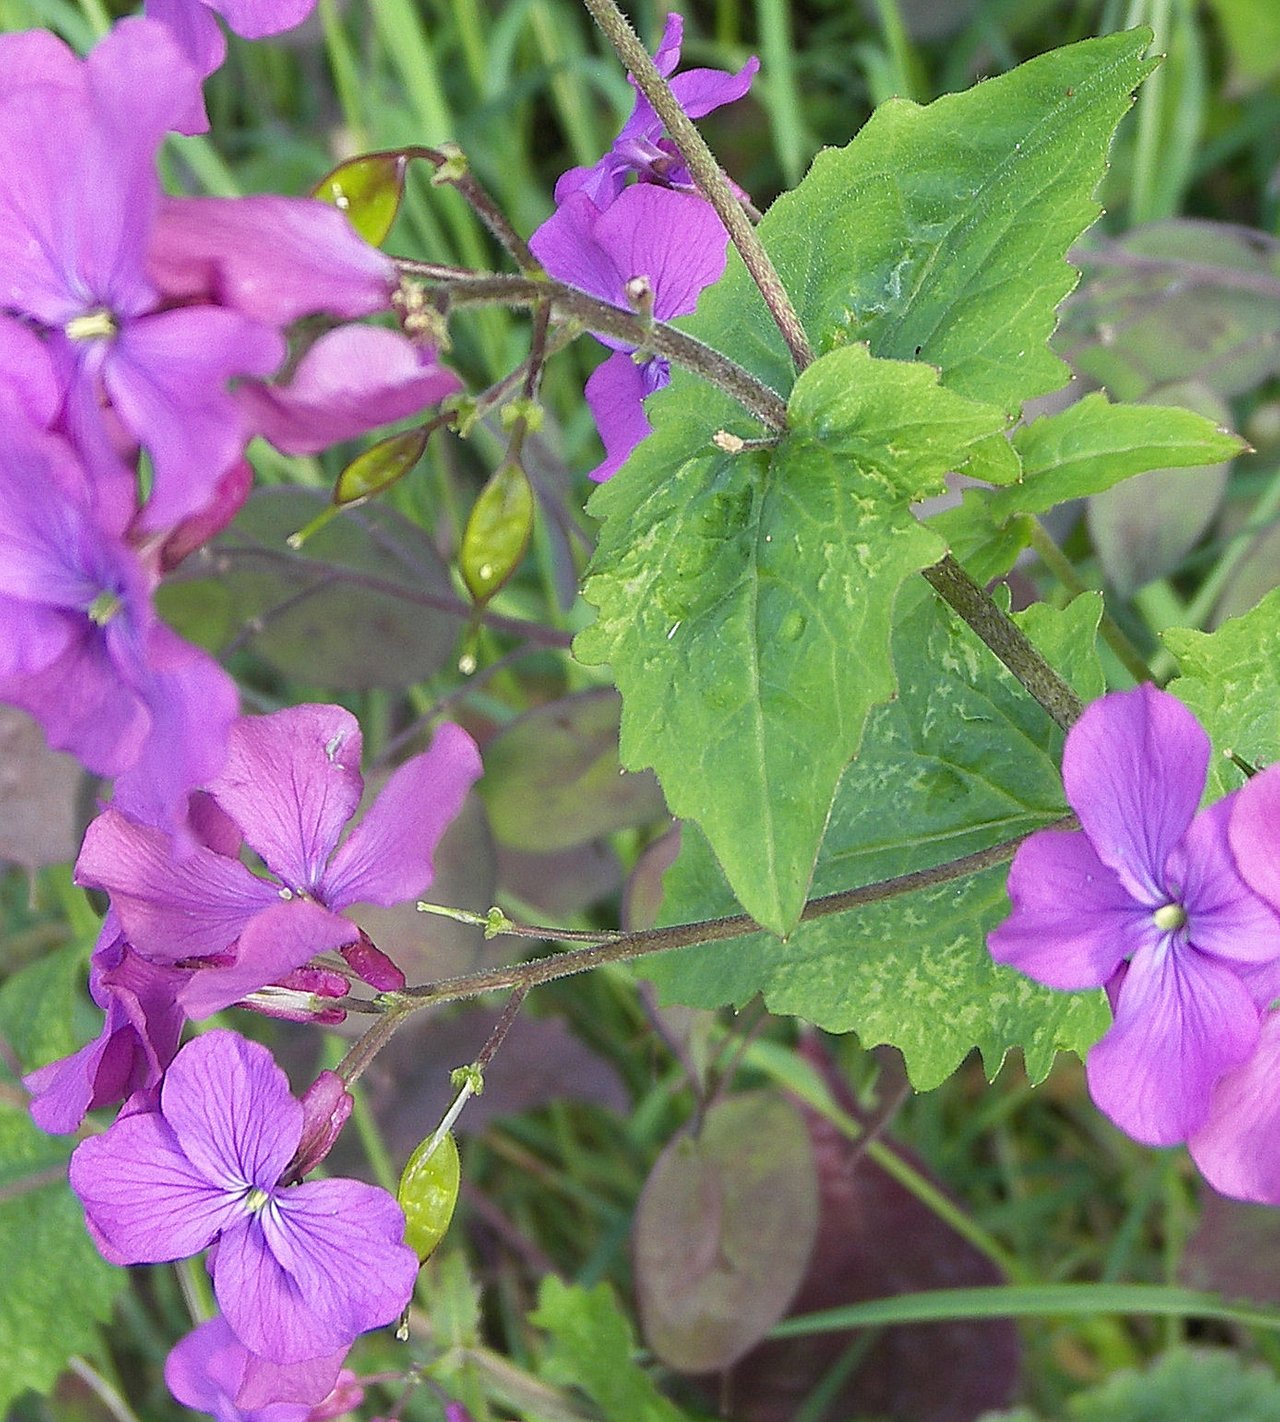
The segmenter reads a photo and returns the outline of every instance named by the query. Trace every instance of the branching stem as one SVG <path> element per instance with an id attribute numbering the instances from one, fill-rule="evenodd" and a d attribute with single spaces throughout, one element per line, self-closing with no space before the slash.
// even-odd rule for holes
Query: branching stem
<path id="1" fill-rule="evenodd" d="M 786 420 L 786 403 L 779 395 L 721 352 L 662 322 L 648 320 L 551 279 L 492 273 L 464 273 L 407 258 L 394 258 L 401 273 L 437 283 L 450 306 L 497 304 L 536 307 L 546 304 L 588 329 L 662 356 L 695 372 L 730 395 L 773 431 L 784 428 Z"/>
<path id="2" fill-rule="evenodd" d="M 357 1078 L 410 1015 L 427 1006 L 473 998 L 495 990 L 516 990 L 507 1012 L 513 1017 L 526 992 L 536 986 L 612 963 L 634 960 L 650 954 L 735 938 L 763 931 L 749 915 L 739 914 L 715 919 L 626 933 L 601 932 L 596 943 L 541 958 L 383 994 L 375 1000 L 385 1014 L 353 1046 L 336 1071 L 349 1084 Z M 1011 860 L 1023 836 L 928 869 L 811 899 L 800 916 L 803 923 L 857 909 L 963 878 Z M 445 909 L 445 915 L 486 927 L 488 936 L 512 935 L 551 941 L 580 941 L 586 934 L 568 934 L 556 928 L 513 924 L 497 910 L 484 917 Z M 1075 816 L 1067 816 L 1047 828 L 1077 829 Z M 440 913 L 440 907 L 421 905 Z"/>

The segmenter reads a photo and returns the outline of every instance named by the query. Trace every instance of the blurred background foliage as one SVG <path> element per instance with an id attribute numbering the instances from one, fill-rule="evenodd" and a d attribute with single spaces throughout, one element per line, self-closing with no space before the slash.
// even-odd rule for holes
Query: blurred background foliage
<path id="1" fill-rule="evenodd" d="M 452 1235 L 424 1273 L 408 1353 L 387 1334 L 361 1346 L 361 1371 L 385 1374 L 364 1411 L 429 1422 L 455 1397 L 485 1420 L 725 1416 L 747 1422 L 927 1421 L 1280 1418 L 1280 1334 L 1224 1318 L 1042 1315 L 1017 1325 L 994 1317 L 762 1341 L 781 1316 L 930 1288 L 1074 1281 L 1184 1285 L 1280 1306 L 1280 1213 L 1209 1197 L 1181 1152 L 1147 1152 L 1118 1135 L 1088 1104 L 1079 1063 L 1066 1059 L 1034 1093 L 1013 1060 L 990 1088 L 975 1061 L 934 1093 L 912 1096 L 895 1053 L 817 1034 L 750 1008 L 737 1017 L 659 1009 L 629 971 L 613 969 L 537 991 L 461 1122 L 464 1188 Z M 1048 520 L 1061 552 L 1017 569 L 1016 597 L 1064 602 L 1082 586 L 1106 588 L 1111 613 L 1157 669 L 1171 670 L 1156 637 L 1168 625 L 1212 628 L 1280 584 L 1280 5 L 1270 0 L 708 0 L 685 5 L 684 63 L 734 69 L 755 52 L 763 66 L 750 98 L 704 123 L 713 147 L 760 208 L 801 177 L 818 147 L 846 143 L 876 105 L 895 96 L 923 103 L 1067 42 L 1145 22 L 1167 58 L 1122 128 L 1103 196 L 1107 213 L 1077 255 L 1084 274 L 1057 339 L 1081 378 L 1064 399 L 1101 384 L 1119 398 L 1188 404 L 1242 430 L 1258 451 L 1232 468 L 1147 474 Z M 579 929 L 651 922 L 673 845 L 657 783 L 617 769 L 617 701 L 601 669 L 576 666 L 563 648 L 589 614 L 573 595 L 593 539 L 583 474 L 600 456 L 580 388 L 598 354 L 586 340 L 554 359 L 541 390 L 548 418 L 524 451 L 538 506 L 529 555 L 482 616 L 472 614 L 456 568 L 461 528 L 505 444 L 498 420 L 431 438 L 421 465 L 379 500 L 336 520 L 294 552 L 283 539 L 310 521 L 355 445 L 303 460 L 254 447 L 262 489 L 216 546 L 192 558 L 165 594 L 165 615 L 234 668 L 250 709 L 337 698 L 360 715 L 374 773 L 421 746 L 432 719 L 447 712 L 484 742 L 488 779 L 442 849 L 433 900 Z M 630 107 L 629 87 L 584 14 L 565 0 L 323 0 L 304 29 L 269 43 L 237 41 L 208 88 L 211 137 L 172 140 L 163 161 L 172 191 L 306 193 L 334 164 L 359 151 L 454 140 L 523 233 L 547 216 L 556 175 L 600 155 Z M 159 1376 L 164 1352 L 211 1303 L 199 1268 L 103 1272 L 60 1181 L 64 1148 L 26 1129 L 16 1075 L 90 1036 L 94 1019 L 80 984 L 98 919 L 67 870 L 97 792 L 18 715 L 0 712 L 0 974 L 0 1411 L 16 1422 L 176 1417 Z M 448 1103 L 448 1071 L 480 1050 L 498 1007 L 486 1003 L 415 1020 L 371 1069 L 334 1167 L 388 1183 Z M 412 982 L 498 963 L 512 943 L 408 909 L 359 916 Z M 389 251 L 490 269 L 503 259 L 460 199 L 415 168 Z M 476 390 L 502 379 L 528 354 L 527 318 L 495 309 L 454 319 L 449 357 Z M 0 0 L 0 28 L 51 27 L 83 50 L 123 8 L 96 0 Z M 342 1044 L 239 1013 L 233 1025 L 272 1043 L 299 1088 Z M 632 15 L 653 44 L 667 6 L 643 0 Z"/>

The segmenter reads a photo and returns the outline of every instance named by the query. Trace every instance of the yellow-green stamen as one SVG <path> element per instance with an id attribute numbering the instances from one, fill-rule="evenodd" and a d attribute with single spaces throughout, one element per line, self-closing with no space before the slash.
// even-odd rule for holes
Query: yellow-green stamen
<path id="1" fill-rule="evenodd" d="M 1183 927 L 1187 920 L 1186 912 L 1180 904 L 1174 903 L 1168 903 L 1155 911 L 1153 916 L 1156 926 L 1163 932 L 1173 932 Z"/>
<path id="2" fill-rule="evenodd" d="M 255 1214 L 261 1211 L 269 1202 L 271 1197 L 268 1192 L 260 1188 L 254 1187 L 248 1191 L 245 1197 L 245 1206 L 249 1212 Z"/>
<path id="3" fill-rule="evenodd" d="M 119 594 L 105 589 L 95 597 L 87 609 L 87 613 L 92 622 L 100 626 L 105 626 L 123 607 L 123 600 Z"/>
<path id="4" fill-rule="evenodd" d="M 94 339 L 115 337 L 119 329 L 112 313 L 104 308 L 70 319 L 63 328 L 67 337 L 74 341 L 85 341 Z"/>

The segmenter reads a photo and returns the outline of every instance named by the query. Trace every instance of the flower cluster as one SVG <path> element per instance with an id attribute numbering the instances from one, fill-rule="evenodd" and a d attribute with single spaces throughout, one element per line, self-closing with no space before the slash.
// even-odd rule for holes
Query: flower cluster
<path id="1" fill-rule="evenodd" d="M 694 311 L 700 293 L 723 275 L 728 236 L 710 206 L 702 199 L 648 100 L 637 89 L 633 111 L 607 154 L 595 166 L 570 169 L 555 188 L 556 211 L 530 238 L 530 248 L 553 277 L 623 309 L 632 309 L 662 321 Z M 584 391 L 605 447 L 606 459 L 589 476 L 600 483 L 611 477 L 650 430 L 642 402 L 670 381 L 666 359 L 629 348 L 605 336 L 596 337 L 614 351 L 591 375 Z M 759 64 L 753 57 L 736 74 L 704 69 L 691 70 L 672 79 L 672 93 L 693 119 L 745 96 Z M 654 61 L 661 75 L 671 76 L 679 61 L 683 21 L 678 14 L 670 14 Z"/>
<path id="2" fill-rule="evenodd" d="M 473 741 L 459 728 L 444 724 L 428 750 L 398 767 L 350 834 L 342 835 L 362 799 L 361 736 L 354 718 L 340 707 L 305 705 L 233 723 L 225 765 L 189 803 L 188 844 L 112 805 L 91 824 L 77 866 L 77 880 L 108 892 L 111 905 L 93 959 L 91 987 L 106 1020 L 98 1040 L 27 1077 L 35 1120 L 50 1131 L 73 1131 L 89 1109 L 123 1100 L 118 1119 L 105 1134 L 82 1142 L 72 1157 L 71 1180 L 84 1205 L 90 1231 L 106 1258 L 123 1265 L 178 1259 L 206 1250 L 221 1314 L 177 1345 L 166 1372 L 175 1397 L 220 1417 L 263 1422 L 317 1422 L 349 1408 L 354 1384 L 339 1374 L 347 1348 L 359 1333 L 394 1319 L 406 1304 L 418 1269 L 399 1206 L 386 1192 L 352 1181 L 299 1182 L 324 1158 L 351 1110 L 342 1079 L 325 1071 L 297 1102 L 266 1049 L 225 1030 L 211 1031 L 178 1048 L 184 1023 L 236 1003 L 283 1016 L 333 1022 L 344 1016 L 338 1001 L 358 978 L 383 991 L 404 987 L 403 975 L 342 911 L 359 902 L 388 905 L 416 898 L 430 883 L 435 847 L 482 768 Z M 273 877 L 253 873 L 239 857 L 243 841 Z"/>
<path id="3" fill-rule="evenodd" d="M 1201 810 L 1210 742 L 1191 712 L 1169 694 L 1145 686 L 1105 697 L 1089 706 L 1068 735 L 1062 763 L 1065 793 L 1082 829 L 1038 832 L 1020 845 L 1008 879 L 1013 915 L 989 936 L 993 957 L 1054 988 L 1106 988 L 1113 1010 L 1113 1025 L 1088 1055 L 1087 1078 L 1094 1101 L 1116 1124 L 1142 1143 L 1163 1147 L 1185 1141 L 1202 1172 L 1218 1190 L 1244 1198 L 1280 1204 L 1280 1104 L 1273 1086 L 1280 1048 L 1280 1016 L 1268 1009 L 1280 993 L 1280 882 L 1273 833 L 1280 809 L 1280 766 Z"/>
<path id="4" fill-rule="evenodd" d="M 425 407 L 459 387 L 429 351 L 390 331 L 338 325 L 303 354 L 288 386 L 267 384 L 288 355 L 290 328 L 303 316 L 342 321 L 390 309 L 398 278 L 392 261 L 360 239 L 338 210 L 316 201 L 278 197 L 225 199 L 164 196 L 156 170 L 158 146 L 201 105 L 201 75 L 175 38 L 174 26 L 213 20 L 196 0 L 161 5 L 170 25 L 146 18 L 122 21 L 82 60 L 45 31 L 0 36 L 0 159 L 11 179 L 0 193 L 0 411 L 0 457 L 5 471 L 0 504 L 0 698 L 32 712 L 52 745 L 75 754 L 93 773 L 114 779 L 117 805 L 167 831 L 181 830 L 188 793 L 220 770 L 238 699 L 233 682 L 208 656 L 177 638 L 155 615 L 152 598 L 163 575 L 233 518 L 252 482 L 243 449 L 254 434 L 265 434 L 290 451 L 313 450 Z M 227 7 L 238 24 L 280 28 L 310 7 L 265 3 Z"/>
<path id="5" fill-rule="evenodd" d="M 214 10 L 243 35 L 274 33 L 305 18 L 315 0 L 148 0 L 148 16 L 119 22 L 84 60 L 44 31 L 0 36 L 0 154 L 8 178 L 0 200 L 0 698 L 34 714 L 49 741 L 113 783 L 111 801 L 86 833 L 77 878 L 111 896 L 90 969 L 90 990 L 105 1019 L 98 1039 L 27 1077 L 35 1122 L 53 1133 L 77 1130 L 88 1110 L 123 1103 L 114 1125 L 76 1148 L 70 1174 L 98 1248 L 121 1265 L 177 1259 L 205 1251 L 221 1311 L 175 1347 L 165 1372 L 175 1397 L 226 1422 L 322 1422 L 356 1406 L 361 1390 L 341 1365 L 354 1337 L 399 1315 L 418 1272 L 398 1204 L 384 1191 L 350 1180 L 304 1181 L 332 1145 L 352 1106 L 343 1080 L 325 1071 L 297 1101 L 266 1049 L 220 1029 L 180 1046 L 186 1022 L 236 1004 L 292 1018 L 335 1023 L 356 980 L 388 992 L 405 978 L 344 912 L 357 902 L 390 905 L 418 896 L 431 881 L 434 849 L 481 770 L 476 746 L 457 726 L 442 725 L 429 749 L 399 766 L 349 834 L 363 794 L 360 728 L 341 707 L 301 706 L 263 717 L 240 717 L 235 682 L 210 656 L 180 638 L 157 617 L 153 598 L 164 576 L 233 519 L 253 483 L 244 448 L 258 434 L 290 453 L 311 453 L 432 405 L 461 387 L 429 347 L 394 330 L 350 323 L 394 308 L 399 276 L 392 261 L 360 238 L 338 209 L 309 199 L 169 197 L 161 189 L 156 158 L 167 133 L 205 128 L 201 83 L 225 48 Z M 272 877 L 250 870 L 250 850 Z"/>

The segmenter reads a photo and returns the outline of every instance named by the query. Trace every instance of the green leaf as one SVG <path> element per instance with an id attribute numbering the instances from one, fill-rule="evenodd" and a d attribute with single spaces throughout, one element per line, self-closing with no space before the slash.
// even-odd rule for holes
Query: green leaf
<path id="1" fill-rule="evenodd" d="M 1215 520 L 1227 491 L 1231 467 L 1230 460 L 1198 466 L 1153 467 L 1090 497 L 1087 510 L 1088 529 L 1106 581 L 1125 596 L 1157 578 L 1173 573 Z M 1232 418 L 1226 402 L 1207 386 L 1189 382 L 1174 387 L 1164 387 L 1152 398 L 1158 403 L 1171 403 L 1196 412 L 1222 429 Z"/>
<path id="2" fill-rule="evenodd" d="M 1008 912 L 1002 867 L 843 914 L 802 923 L 785 943 L 766 934 L 646 958 L 641 971 L 657 982 L 664 1001 L 703 1007 L 740 1005 L 761 991 L 770 1010 L 797 1015 L 833 1032 L 856 1031 L 865 1046 L 885 1041 L 902 1049 L 913 1084 L 924 1090 L 941 1083 L 975 1045 L 993 1076 L 1010 1048 L 1021 1046 L 1033 1081 L 1046 1075 L 1058 1048 L 1083 1053 L 1108 1025 L 1103 995 L 1057 993 L 991 962 L 985 936 Z M 814 893 L 830 893 L 943 863 L 1036 830 L 1065 814 L 1058 766 L 1062 736 L 973 636 L 925 588 L 906 597 L 893 636 L 900 686 L 898 700 L 873 713 L 861 751 L 841 783 L 815 876 Z M 1061 613 L 1040 605 L 1019 616 L 1025 631 L 1087 700 L 1104 689 L 1094 645 L 1101 601 L 1086 594 Z M 686 825 L 682 853 L 667 878 L 662 922 L 669 924 L 726 913 L 733 904 L 704 839 Z"/>
<path id="3" fill-rule="evenodd" d="M 1275 650 L 1280 637 L 1280 589 L 1273 590 L 1250 612 L 1230 620 L 1210 634 L 1184 628 L 1168 628 L 1161 637 L 1178 660 L 1182 674 L 1167 688 L 1198 716 L 1218 753 L 1232 750 L 1259 769 L 1280 759 L 1280 663 Z M 1221 753 L 1210 760 L 1208 794 L 1213 800 L 1240 786 L 1244 777 Z"/>
<path id="4" fill-rule="evenodd" d="M 305 686 L 335 688 L 398 688 L 429 677 L 450 659 L 469 608 L 455 594 L 448 572 L 424 530 L 383 504 L 347 509 L 308 539 L 302 552 L 290 550 L 287 537 L 333 506 L 315 490 L 278 487 L 255 491 L 230 526 L 206 549 L 189 559 L 157 594 L 162 614 L 184 636 L 218 652 L 232 642 L 249 647 L 280 675 Z"/>
<path id="5" fill-rule="evenodd" d="M 3 1262 L 3 1285 L 0 1289 L 0 1417 L 26 1388 L 47 1394 L 73 1354 L 98 1351 L 97 1325 L 109 1319 L 113 1301 L 127 1281 L 127 1274 L 103 1261 L 86 1233 L 83 1210 L 66 1182 L 66 1166 L 73 1140 L 45 1135 L 32 1124 L 25 1110 L 6 1102 L 0 1103 L 0 1258 Z M 0 992 L 0 1031 L 28 1069 L 76 1048 L 67 1001 L 74 980 L 83 975 L 83 952 L 69 947 L 17 973 Z"/>
<path id="6" fill-rule="evenodd" d="M 582 661 L 609 661 L 624 699 L 622 763 L 655 768 L 673 814 L 698 821 L 709 837 L 743 906 L 762 924 L 785 935 L 798 919 L 837 781 L 858 746 L 867 712 L 895 690 L 886 652 L 893 605 L 903 580 L 941 557 L 946 546 L 911 515 L 909 503 L 941 489 L 944 472 L 962 462 L 967 447 L 1003 425 L 1002 414 L 940 388 L 935 370 L 920 363 L 877 361 L 860 345 L 824 356 L 799 378 L 789 406 L 789 430 L 773 448 L 729 455 L 709 445 L 673 463 L 670 440 L 646 440 L 622 477 L 604 486 L 591 505 L 608 516 L 585 595 L 600 611 L 574 648 Z M 703 390 L 690 379 L 677 379 L 662 406 L 673 424 L 707 404 Z"/>
<path id="7" fill-rule="evenodd" d="M 1178 1349 L 1162 1356 L 1144 1373 L 1126 1369 L 1071 1399 L 1068 1410 L 1072 1422 L 1220 1422 L 1228 1417 L 1233 1422 L 1270 1422 L 1280 1414 L 1280 1383 L 1270 1369 L 1251 1364 L 1226 1349 L 1204 1350 Z"/>
<path id="8" fill-rule="evenodd" d="M 552 1381 L 578 1387 L 596 1403 L 605 1417 L 633 1422 L 686 1422 L 686 1415 L 659 1392 L 634 1359 L 635 1345 L 630 1325 L 619 1310 L 609 1285 L 602 1283 L 590 1290 L 565 1284 L 552 1275 L 547 1277 L 540 1288 L 538 1309 L 530 1316 L 533 1323 L 550 1334 L 550 1346 L 542 1364 L 542 1373 Z"/>
<path id="9" fill-rule="evenodd" d="M 1077 272 L 1065 262 L 1067 250 L 1100 214 L 1093 194 L 1105 171 L 1112 134 L 1153 62 L 1142 59 L 1151 31 L 1138 29 L 1057 49 L 962 93 L 945 96 L 925 107 L 898 98 L 881 105 L 849 145 L 820 152 L 803 183 L 771 205 L 758 229 L 818 353 L 847 342 L 867 341 L 876 356 L 924 360 L 938 367 L 948 388 L 1016 413 L 1023 401 L 1065 385 L 1070 371 L 1047 347 L 1058 305 L 1076 284 Z M 726 279 L 706 294 L 690 330 L 728 351 L 781 391 L 791 382 L 787 354 L 735 256 Z"/>
<path id="10" fill-rule="evenodd" d="M 27 1071 L 76 1051 L 101 1025 L 101 1014 L 88 1000 L 85 984 L 88 947 L 74 942 L 42 956 L 9 978 L 0 994 L 0 1032 Z"/>
<path id="11" fill-rule="evenodd" d="M 1115 127 L 1149 65 L 1140 58 L 1150 34 L 1136 31 L 1071 46 L 925 108 L 897 99 L 881 107 L 850 146 L 822 153 L 800 187 L 774 204 L 758 228 L 819 354 L 842 352 L 848 364 L 810 367 L 796 387 L 787 434 L 774 449 L 724 454 L 711 441 L 721 428 L 749 440 L 761 430 L 734 402 L 681 374 L 649 407 L 655 431 L 589 506 L 605 523 L 584 594 L 600 615 L 575 644 L 582 661 L 610 663 L 624 699 L 623 762 L 656 768 L 673 812 L 698 822 L 711 840 L 742 905 L 766 927 L 785 934 L 795 924 L 838 775 L 856 749 L 867 710 L 894 692 L 884 654 L 887 623 L 898 585 L 942 553 L 938 538 L 914 524 L 906 505 L 967 459 L 1005 479 L 1014 471 L 1008 452 L 977 442 L 1000 431 L 1024 400 L 1065 383 L 1067 368 L 1046 349 L 1057 305 L 1076 281 L 1064 253 L 1099 212 L 1093 198 Z M 706 293 L 688 328 L 783 392 L 792 384 L 790 360 L 741 263 L 732 255 L 726 278 Z M 942 373 L 943 390 L 865 357 L 862 340 L 874 356 L 927 362 Z M 948 390 L 985 403 L 961 437 L 962 416 L 943 405 Z M 895 400 L 905 401 L 909 435 L 891 417 Z M 952 425 L 950 443 L 929 433 L 930 421 Z"/>
<path id="12" fill-rule="evenodd" d="M 1099 492 L 1134 474 L 1155 469 L 1208 465 L 1236 457 L 1246 446 L 1242 440 L 1199 413 L 1180 407 L 1111 404 L 1102 392 L 1091 393 L 1062 412 L 1035 420 L 1014 433 L 1013 444 L 1023 463 L 1022 481 L 989 496 L 994 516 L 1002 517 L 1016 513 L 1040 514 L 1064 501 Z"/>

